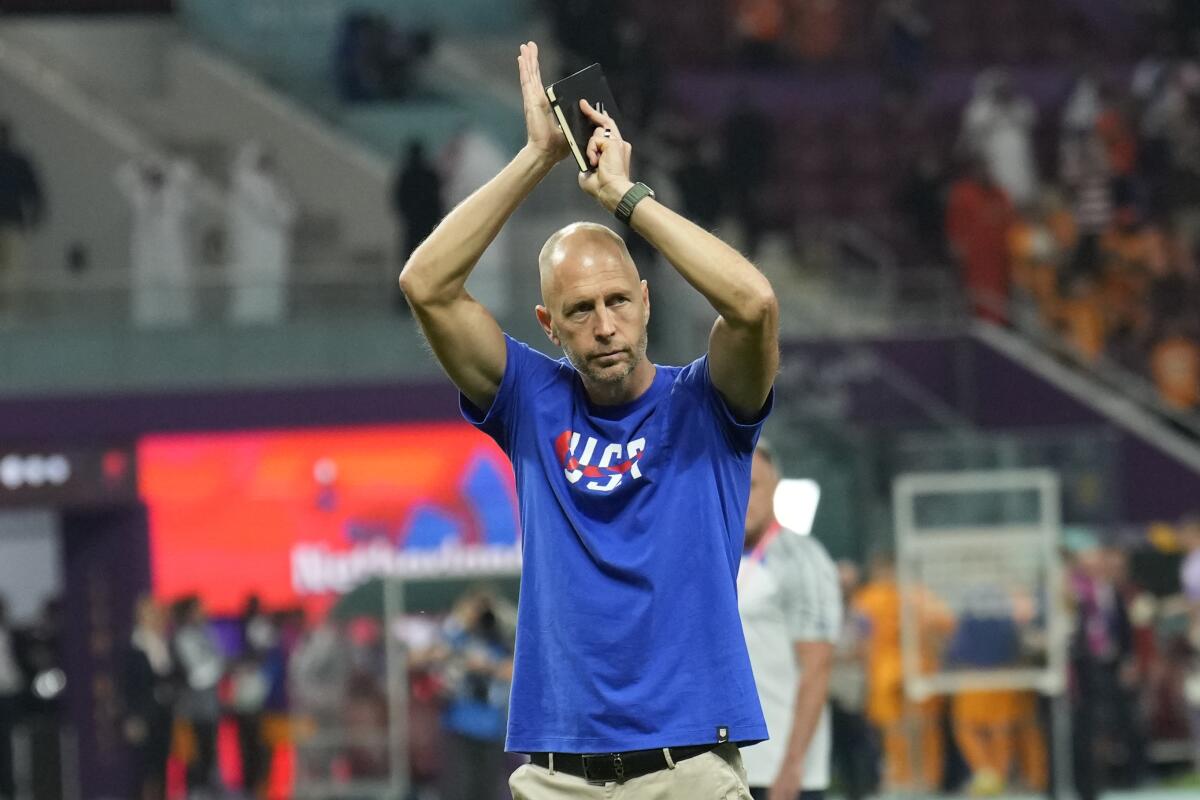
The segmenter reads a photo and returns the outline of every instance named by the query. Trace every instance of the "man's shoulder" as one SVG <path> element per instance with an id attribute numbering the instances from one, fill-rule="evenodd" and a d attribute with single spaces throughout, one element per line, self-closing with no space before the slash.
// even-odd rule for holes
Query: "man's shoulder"
<path id="1" fill-rule="evenodd" d="M 574 368 L 565 357 L 555 358 L 547 354 L 527 343 L 507 333 L 503 333 L 508 345 L 508 355 L 520 358 L 522 368 L 534 370 L 559 379 L 571 379 L 575 373 Z"/>

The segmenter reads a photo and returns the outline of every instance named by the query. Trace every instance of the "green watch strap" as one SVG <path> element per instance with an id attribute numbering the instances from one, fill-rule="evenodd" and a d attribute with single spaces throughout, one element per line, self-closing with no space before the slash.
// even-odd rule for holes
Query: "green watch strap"
<path id="1" fill-rule="evenodd" d="M 637 182 L 625 193 L 614 211 L 616 218 L 623 223 L 629 224 L 635 205 L 647 197 L 654 197 L 655 193 L 650 187 L 641 182 Z"/>

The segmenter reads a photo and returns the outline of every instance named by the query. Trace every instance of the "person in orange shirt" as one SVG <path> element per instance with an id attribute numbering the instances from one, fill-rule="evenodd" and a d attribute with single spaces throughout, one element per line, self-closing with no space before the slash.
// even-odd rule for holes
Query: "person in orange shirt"
<path id="1" fill-rule="evenodd" d="M 1165 274 L 1168 260 L 1168 241 L 1158 226 L 1147 223 L 1136 207 L 1129 205 L 1117 210 L 1113 224 L 1102 236 L 1100 245 L 1103 265 L 1102 293 L 1107 327 L 1111 330 L 1139 331 L 1144 329 L 1148 322 L 1146 315 L 1149 290 L 1154 277 Z"/>
<path id="2" fill-rule="evenodd" d="M 1040 791 L 1045 789 L 1049 777 L 1045 743 L 1038 720 L 1036 695 L 1028 691 L 1001 690 L 974 691 L 956 693 L 951 706 L 955 740 L 972 772 L 972 794 L 995 794 L 1000 792 L 1008 781 L 1015 751 L 1019 751 L 1023 777 L 1027 788 Z M 1016 665 L 1021 657 L 1022 632 L 1036 616 L 1035 601 L 1026 592 L 1013 590 L 1000 583 L 975 583 L 960 613 L 957 629 L 947 649 L 947 659 L 954 665 L 980 670 L 1002 669 Z"/>
<path id="3" fill-rule="evenodd" d="M 981 160 L 973 158 L 966 165 L 963 176 L 953 184 L 950 190 L 946 218 L 947 237 L 951 250 L 961 265 L 965 284 L 975 316 L 1002 324 L 1008 320 L 1010 272 L 1009 230 L 1017 219 L 1012 204 L 1003 189 L 993 181 Z"/>
<path id="4" fill-rule="evenodd" d="M 1046 330 L 1053 329 L 1060 299 L 1058 282 L 1066 261 L 1074 249 L 1076 231 L 1073 219 L 1063 206 L 1062 200 L 1051 190 L 1047 190 L 1035 206 L 1024 211 L 1014 222 L 1009 231 L 1009 242 L 1013 286 L 1027 305 L 1033 306 L 1025 315 L 1030 316 L 1029 323 Z"/>
<path id="5" fill-rule="evenodd" d="M 1101 293 L 1097 288 L 1094 280 L 1084 274 L 1077 274 L 1070 279 L 1065 296 L 1058 306 L 1057 327 L 1064 337 L 1066 346 L 1076 355 L 1086 361 L 1095 363 L 1104 355 L 1107 339 L 1107 331 Z"/>
<path id="6" fill-rule="evenodd" d="M 1180 323 L 1172 323 L 1165 334 L 1153 347 L 1150 360 L 1151 373 L 1161 398 L 1168 406 L 1183 411 L 1191 411 L 1200 406 L 1200 343 L 1186 331 L 1186 326 Z"/>
<path id="7" fill-rule="evenodd" d="M 944 760 L 944 744 L 941 727 L 942 700 L 938 696 L 916 701 L 906 699 L 900 639 L 901 594 L 896 579 L 894 559 L 888 555 L 876 555 L 869 566 L 870 579 L 853 601 L 853 608 L 868 621 L 867 654 L 867 717 L 882 736 L 884 761 L 884 790 L 936 790 L 941 786 Z M 917 604 L 922 636 L 921 670 L 930 671 L 936 668 L 936 649 L 930 646 L 938 637 L 948 634 L 953 625 L 953 618 L 932 597 L 922 596 L 909 599 Z M 920 780 L 918 784 L 914 767 L 919 764 Z"/>

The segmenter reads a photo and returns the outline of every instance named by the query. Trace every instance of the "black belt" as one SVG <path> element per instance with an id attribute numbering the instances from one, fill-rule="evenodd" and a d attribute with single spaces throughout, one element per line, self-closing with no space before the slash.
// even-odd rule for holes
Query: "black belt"
<path id="1" fill-rule="evenodd" d="M 552 756 L 553 770 L 583 778 L 590 783 L 600 784 L 610 782 L 622 783 L 627 780 L 642 776 L 668 768 L 669 764 L 663 748 L 616 753 L 588 754 L 556 753 L 530 753 L 531 764 L 550 769 Z M 667 748 L 672 763 L 676 763 L 711 751 L 720 745 L 714 744 Z"/>

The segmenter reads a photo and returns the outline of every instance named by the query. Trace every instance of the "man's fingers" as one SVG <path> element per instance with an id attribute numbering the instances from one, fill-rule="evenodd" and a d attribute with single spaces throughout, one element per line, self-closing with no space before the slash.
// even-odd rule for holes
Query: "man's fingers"
<path id="1" fill-rule="evenodd" d="M 613 140 L 604 136 L 604 128 L 597 128 L 589 139 L 587 149 L 587 153 L 588 161 L 592 167 L 597 166 L 598 162 L 606 147 L 610 146 Z"/>
<path id="2" fill-rule="evenodd" d="M 601 129 L 610 131 L 610 138 L 615 139 L 620 139 L 621 135 L 616 123 L 610 115 L 604 111 L 599 110 L 594 107 L 585 99 L 580 99 L 580 108 L 588 118 L 591 121 Z"/>

